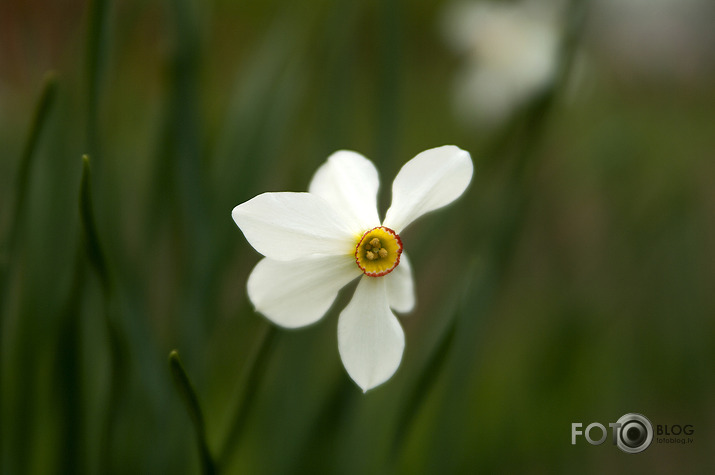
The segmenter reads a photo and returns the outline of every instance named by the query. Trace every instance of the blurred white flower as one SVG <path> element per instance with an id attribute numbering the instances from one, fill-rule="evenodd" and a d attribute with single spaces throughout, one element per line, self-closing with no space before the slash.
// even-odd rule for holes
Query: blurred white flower
<path id="1" fill-rule="evenodd" d="M 501 122 L 528 99 L 545 88 L 553 81 L 559 58 L 559 40 L 562 5 L 561 0 L 523 0 L 519 2 L 463 2 L 450 5 L 445 12 L 443 24 L 444 34 L 448 43 L 455 51 L 463 56 L 464 63 L 456 79 L 454 99 L 456 113 L 466 124 L 495 125 Z"/>
<path id="2" fill-rule="evenodd" d="M 416 305 L 411 267 L 399 235 L 409 224 L 427 212 L 443 207 L 459 197 L 471 181 L 473 167 L 469 153 L 454 146 L 444 146 L 422 152 L 404 165 L 394 180 L 392 188 L 392 204 L 381 224 L 377 209 L 378 173 L 372 162 L 356 152 L 340 151 L 333 154 L 314 174 L 307 193 L 264 193 L 235 207 L 231 215 L 250 244 L 265 257 L 255 267 L 248 278 L 247 292 L 255 308 L 273 322 L 283 327 L 294 328 L 311 324 L 321 319 L 331 306 L 341 288 L 356 278 L 361 277 L 352 300 L 340 314 L 338 324 L 338 348 L 343 363 L 351 378 L 365 391 L 387 381 L 399 367 L 404 348 L 404 332 L 392 311 L 408 312 Z"/>

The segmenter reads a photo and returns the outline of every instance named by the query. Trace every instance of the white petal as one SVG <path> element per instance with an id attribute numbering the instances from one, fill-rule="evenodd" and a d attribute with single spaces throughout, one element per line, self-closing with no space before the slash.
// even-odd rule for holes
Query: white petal
<path id="1" fill-rule="evenodd" d="M 309 187 L 309 192 L 319 195 L 330 203 L 338 211 L 342 213 L 354 232 L 360 234 L 374 227 L 379 226 L 380 221 L 377 210 L 377 193 L 379 186 L 379 180 L 377 171 L 372 162 L 363 156 L 355 152 L 342 150 L 333 153 L 321 167 L 315 172 Z"/>
<path id="2" fill-rule="evenodd" d="M 404 165 L 394 180 L 392 190 L 392 204 L 387 213 L 383 224 L 399 233 L 408 225 L 416 219 L 426 213 L 444 206 L 452 202 L 462 194 L 471 180 L 473 167 L 469 153 L 454 146 L 443 146 L 422 152 Z"/>
<path id="3" fill-rule="evenodd" d="M 385 278 L 365 277 L 361 278 L 352 300 L 340 315 L 338 323 L 338 346 L 341 358 L 350 377 L 365 391 L 370 389 L 388 380 L 399 367 L 405 344 L 403 331 L 398 321 L 389 308 Z"/>
<path id="4" fill-rule="evenodd" d="M 235 207 L 232 212 L 232 217 L 244 234 L 249 243 L 260 253 L 275 260 L 289 260 L 308 257 L 312 255 L 347 255 L 354 252 L 357 237 L 349 229 L 339 214 L 324 199 L 309 193 L 264 193 Z"/>
<path id="5" fill-rule="evenodd" d="M 324 256 L 290 261 L 278 261 L 267 258 L 262 259 L 255 267 L 248 278 L 247 287 L 249 298 L 257 310 L 278 325 L 293 328 L 311 324 L 319 320 L 329 309 L 341 288 L 362 273 L 350 256 Z"/>
<path id="6" fill-rule="evenodd" d="M 394 310 L 401 313 L 409 312 L 415 307 L 416 301 L 413 276 L 411 265 L 405 252 L 402 252 L 399 265 L 390 273 L 383 277 L 386 282 L 386 288 L 390 307 Z"/>

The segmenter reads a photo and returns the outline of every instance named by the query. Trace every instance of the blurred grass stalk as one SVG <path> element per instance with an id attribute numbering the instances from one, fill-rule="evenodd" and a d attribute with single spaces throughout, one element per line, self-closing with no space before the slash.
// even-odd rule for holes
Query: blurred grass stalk
<path id="1" fill-rule="evenodd" d="M 100 126 L 99 113 L 103 73 L 108 55 L 110 0 L 90 0 L 88 7 L 88 19 L 85 54 L 87 97 L 87 122 L 86 137 L 88 154 L 83 156 L 79 206 L 86 258 L 100 281 L 103 297 L 103 311 L 110 364 L 107 399 L 100 431 L 99 456 L 99 467 L 101 472 L 109 474 L 118 472 L 117 467 L 113 466 L 111 453 L 113 432 L 119 413 L 119 405 L 126 387 L 128 373 L 127 366 L 126 345 L 118 324 L 112 316 L 111 303 L 115 298 L 116 290 L 99 237 L 94 213 L 91 189 L 90 157 L 101 162 L 102 153 L 99 134 Z"/>
<path id="2" fill-rule="evenodd" d="M 8 235 L 4 240 L 2 251 L 2 279 L 0 285 L 4 292 L 6 288 L 5 283 L 10 266 L 10 261 L 16 254 L 16 245 L 21 235 L 25 213 L 25 204 L 28 192 L 31 168 L 42 132 L 44 129 L 56 98 L 58 80 L 55 71 L 49 71 L 45 76 L 40 96 L 36 104 L 27 139 L 24 146 L 20 160 L 15 186 L 15 197 L 11 222 Z"/>
<path id="3" fill-rule="evenodd" d="M 169 365 L 173 381 L 185 405 L 193 424 L 197 442 L 201 466 L 203 475 L 213 475 L 217 472 L 215 463 L 207 445 L 205 426 L 203 415 L 193 386 L 185 370 L 181 361 L 177 350 L 172 350 L 169 356 Z"/>
<path id="4" fill-rule="evenodd" d="M 233 455 L 237 452 L 239 443 L 244 431 L 249 412 L 254 403 L 258 388 L 275 345 L 277 329 L 272 323 L 264 322 L 264 327 L 253 355 L 248 361 L 246 366 L 245 375 L 240 384 L 241 390 L 241 395 L 237 400 L 230 421 L 229 429 L 219 453 L 219 465 L 223 467 L 229 464 Z"/>
<path id="5" fill-rule="evenodd" d="M 56 100 L 58 79 L 55 72 L 51 71 L 45 75 L 41 92 L 35 108 L 28 135 L 21 156 L 15 184 L 15 195 L 9 229 L 0 249 L 0 418 L 11 423 L 2 423 L 3 427 L 0 431 L 0 471 L 10 471 L 10 454 L 5 452 L 9 450 L 4 438 L 6 426 L 14 427 L 17 431 L 16 435 L 22 441 L 29 437 L 34 425 L 30 414 L 23 415 L 23 410 L 32 406 L 35 382 L 32 377 L 24 372 L 17 382 L 13 382 L 18 394 L 22 395 L 19 399 L 20 408 L 9 415 L 5 405 L 4 397 L 11 384 L 7 379 L 8 367 L 5 362 L 8 349 L 14 348 L 5 337 L 7 314 L 11 310 L 9 290 L 13 283 L 11 274 L 22 271 L 17 267 L 22 265 L 22 254 L 18 246 L 25 228 L 26 205 L 32 167 L 43 131 L 46 127 L 54 104 Z M 27 345 L 19 345 L 17 359 L 30 367 L 34 367 L 33 363 L 36 359 L 35 352 Z M 27 446 L 21 442 L 17 446 L 16 455 L 20 470 L 27 462 Z M 31 330 L 31 324 L 20 317 L 17 323 L 21 342 Z M 31 420 L 22 420 L 28 416 Z"/>
<path id="6" fill-rule="evenodd" d="M 182 364 L 177 350 L 173 350 L 169 356 L 169 365 L 173 380 L 192 421 L 197 442 L 200 462 L 203 475 L 211 475 L 218 472 L 220 467 L 225 467 L 230 463 L 232 455 L 236 453 L 251 409 L 267 364 L 275 344 L 276 330 L 275 326 L 264 322 L 264 327 L 253 355 L 247 362 L 245 375 L 240 384 L 241 394 L 237 401 L 232 414 L 228 432 L 225 436 L 217 460 L 212 456 L 207 442 L 205 424 L 202 411 L 193 385 Z"/>
<path id="7" fill-rule="evenodd" d="M 90 164 L 89 156 L 82 156 L 82 176 L 80 185 L 79 208 L 82 228 L 84 255 L 100 281 L 103 296 L 104 318 L 110 361 L 108 398 L 101 430 L 100 453 L 100 468 L 102 473 L 115 473 L 111 458 L 111 445 L 113 430 L 119 415 L 119 407 L 123 392 L 126 386 L 127 376 L 127 359 L 124 339 L 121 330 L 112 315 L 111 303 L 115 296 L 115 285 L 108 267 L 95 222 L 92 198 Z M 78 259 L 77 267 L 82 267 L 85 259 Z"/>
<path id="8" fill-rule="evenodd" d="M 99 111 L 102 76 L 107 55 L 109 11 L 109 0 L 90 0 L 88 8 L 88 22 L 86 44 L 86 76 L 87 98 L 87 154 L 95 158 L 102 155 L 99 149 Z"/>
<path id="9" fill-rule="evenodd" d="M 87 439 L 84 428 L 86 399 L 83 384 L 82 366 L 84 355 L 82 351 L 82 326 L 81 315 L 82 297 L 86 276 L 83 252 L 78 249 L 68 298 L 59 316 L 59 326 L 55 351 L 56 356 L 53 367 L 52 383 L 55 388 L 60 409 L 59 431 L 61 435 L 59 458 L 57 468 L 58 474 L 79 475 L 87 473 L 88 465 L 85 457 Z"/>

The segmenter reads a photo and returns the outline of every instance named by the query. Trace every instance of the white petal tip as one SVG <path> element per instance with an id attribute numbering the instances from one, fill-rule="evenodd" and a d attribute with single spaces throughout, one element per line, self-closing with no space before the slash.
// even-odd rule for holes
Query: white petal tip
<path id="1" fill-rule="evenodd" d="M 359 384 L 358 385 L 361 389 L 363 393 L 364 394 L 380 386 L 387 381 L 385 381 L 375 384 L 369 384 L 364 386 Z"/>
<path id="2" fill-rule="evenodd" d="M 232 209 L 231 216 L 237 226 L 239 225 L 238 221 L 240 214 L 240 207 L 241 205 L 239 204 Z"/>
<path id="3" fill-rule="evenodd" d="M 252 247 L 265 256 L 276 260 L 287 261 L 314 255 L 342 255 L 353 245 L 354 236 L 345 226 L 341 217 L 326 200 L 321 197 L 308 193 L 279 192 L 281 193 L 263 193 L 235 207 L 232 212 L 232 217 Z"/>
<path id="4" fill-rule="evenodd" d="M 392 307 L 392 310 L 398 313 L 402 316 L 408 316 L 412 313 L 415 308 L 415 305 L 411 305 L 413 306 L 400 308 L 401 307 Z"/>
<path id="5" fill-rule="evenodd" d="M 338 322 L 338 348 L 344 367 L 351 378 L 365 392 L 389 380 L 397 371 L 403 355 L 405 339 L 403 331 L 397 319 L 391 311 L 387 300 L 386 283 L 383 278 L 362 277 L 359 283 L 352 300 L 340 315 Z"/>
<path id="6" fill-rule="evenodd" d="M 473 173 L 473 164 L 469 152 L 452 145 L 447 145 L 424 151 L 405 164 L 400 170 L 393 183 L 393 194 L 392 205 L 388 210 L 383 224 L 393 229 L 399 233 L 407 226 L 421 216 L 429 212 L 446 206 L 462 195 L 471 181 Z"/>

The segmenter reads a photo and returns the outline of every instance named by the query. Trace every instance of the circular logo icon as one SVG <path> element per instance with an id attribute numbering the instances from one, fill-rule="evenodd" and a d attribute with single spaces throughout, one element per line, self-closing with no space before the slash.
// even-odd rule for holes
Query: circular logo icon
<path id="1" fill-rule="evenodd" d="M 629 453 L 638 453 L 643 451 L 651 444 L 653 437 L 653 429 L 651 423 L 645 416 L 635 413 L 629 413 L 618 419 L 617 423 L 621 425 L 617 429 L 617 446 L 623 451 Z"/>

